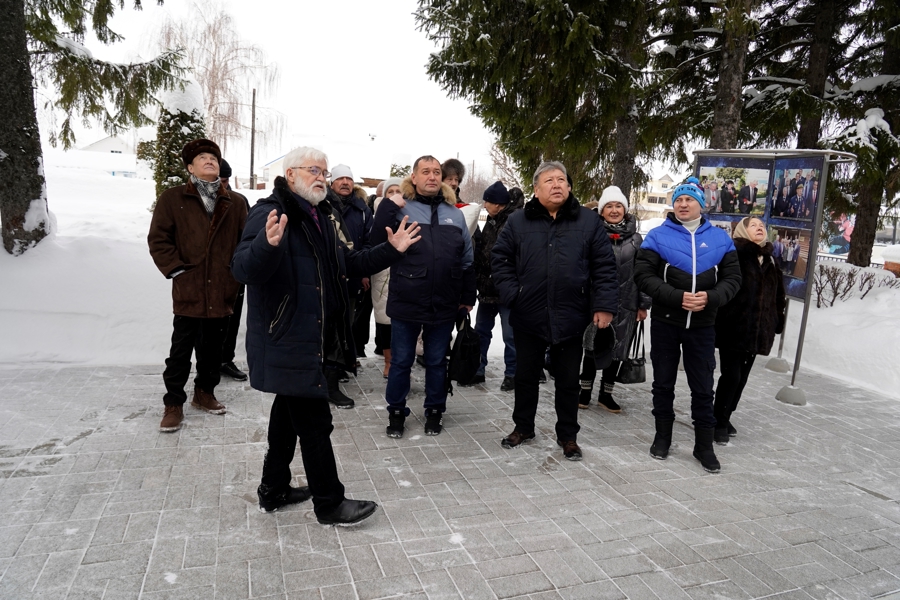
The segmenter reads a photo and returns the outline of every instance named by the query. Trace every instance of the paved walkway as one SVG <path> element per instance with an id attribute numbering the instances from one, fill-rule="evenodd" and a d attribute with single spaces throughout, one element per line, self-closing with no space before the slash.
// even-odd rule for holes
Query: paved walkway
<path id="1" fill-rule="evenodd" d="M 188 407 L 185 427 L 175 435 L 158 433 L 163 387 L 159 367 L 70 368 L 0 371 L 0 598 L 7 599 L 356 599 L 484 599 L 875 598 L 900 598 L 900 401 L 852 389 L 827 377 L 800 377 L 811 404 L 797 408 L 773 400 L 788 378 L 757 367 L 733 422 L 740 433 L 727 448 L 716 448 L 724 471 L 707 475 L 691 455 L 692 436 L 684 383 L 680 384 L 674 453 L 663 463 L 648 456 L 653 431 L 648 384 L 619 389 L 621 416 L 593 408 L 581 412 L 583 463 L 564 461 L 553 437 L 552 382 L 542 391 L 538 439 L 516 450 L 501 449 L 500 439 L 511 430 L 512 394 L 498 392 L 501 372 L 490 369 L 487 385 L 456 390 L 440 437 L 422 435 L 422 369 L 414 369 L 413 416 L 404 439 L 384 437 L 383 381 L 374 357 L 347 390 L 358 400 L 355 410 L 336 411 L 335 443 L 341 476 L 351 497 L 378 500 L 380 511 L 360 527 L 347 529 L 318 526 L 308 502 L 269 516 L 257 512 L 256 497 L 271 397 L 231 381 L 216 391 L 229 410 L 226 416 L 208 416 Z"/>

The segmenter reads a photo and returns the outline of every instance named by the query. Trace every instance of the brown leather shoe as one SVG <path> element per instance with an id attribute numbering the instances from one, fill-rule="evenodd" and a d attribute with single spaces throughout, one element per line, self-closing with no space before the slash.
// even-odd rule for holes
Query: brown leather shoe
<path id="1" fill-rule="evenodd" d="M 535 439 L 535 435 L 534 431 L 529 434 L 523 433 L 515 430 L 508 436 L 504 438 L 501 442 L 502 447 L 509 449 L 517 446 L 528 440 Z"/>
<path id="2" fill-rule="evenodd" d="M 559 440 L 557 440 L 558 445 L 563 448 L 564 455 L 567 460 L 574 461 L 582 461 L 582 453 L 577 443 L 573 440 L 563 442 Z"/>
<path id="3" fill-rule="evenodd" d="M 196 408 L 200 409 L 212 414 L 224 414 L 226 411 L 226 407 L 217 401 L 214 395 L 206 392 L 195 386 L 194 395 L 191 405 Z"/>
<path id="4" fill-rule="evenodd" d="M 159 428 L 161 432 L 173 432 L 180 429 L 184 418 L 182 405 L 167 406 L 165 408 L 163 417 Z"/>

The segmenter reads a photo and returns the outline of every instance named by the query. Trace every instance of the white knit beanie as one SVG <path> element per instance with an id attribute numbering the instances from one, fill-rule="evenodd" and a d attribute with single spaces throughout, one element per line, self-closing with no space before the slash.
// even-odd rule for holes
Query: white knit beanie
<path id="1" fill-rule="evenodd" d="M 331 169 L 331 182 L 343 177 L 348 177 L 353 181 L 353 175 L 351 170 L 349 166 L 343 164 L 339 164 Z"/>
<path id="2" fill-rule="evenodd" d="M 627 212 L 629 207 L 628 200 L 618 186 L 610 186 L 604 189 L 598 202 L 597 212 L 602 214 L 603 207 L 610 202 L 618 202 L 622 204 Z"/>

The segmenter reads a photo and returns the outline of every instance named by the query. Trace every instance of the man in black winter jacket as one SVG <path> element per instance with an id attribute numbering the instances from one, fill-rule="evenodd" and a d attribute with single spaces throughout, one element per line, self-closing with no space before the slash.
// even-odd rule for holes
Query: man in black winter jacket
<path id="1" fill-rule="evenodd" d="M 565 166 L 558 162 L 544 162 L 538 167 L 533 180 L 535 195 L 522 210 L 510 216 L 494 247 L 492 254 L 492 278 L 503 304 L 510 307 L 516 352 L 514 431 L 502 440 L 503 447 L 511 448 L 535 437 L 535 420 L 539 391 L 539 378 L 548 346 L 554 370 L 557 441 L 568 460 L 581 460 L 582 454 L 577 442 L 578 424 L 579 375 L 584 329 L 593 321 L 601 329 L 609 326 L 618 308 L 618 281 L 615 258 L 601 219 L 597 213 L 582 207 L 570 192 Z"/>
<path id="2" fill-rule="evenodd" d="M 273 195 L 254 205 L 230 267 L 236 280 L 248 286 L 247 349 L 251 385 L 257 390 L 275 394 L 268 429 L 268 445 L 258 491 L 260 511 L 267 512 L 313 497 L 314 511 L 320 523 L 345 525 L 362 521 L 376 510 L 375 502 L 347 500 L 337 472 L 330 434 L 333 430 L 325 368 L 330 366 L 355 371 L 355 351 L 351 332 L 347 276 L 382 270 L 402 258 L 407 248 L 418 240 L 416 223 L 408 226 L 406 218 L 398 225 L 396 234 L 388 232 L 385 243 L 365 251 L 351 250 L 345 243 L 329 204 L 324 201 L 326 195 L 327 157 L 313 148 L 297 148 L 284 158 L 285 176 L 276 178 Z M 292 488 L 290 467 L 298 440 L 309 487 Z"/>
<path id="3" fill-rule="evenodd" d="M 483 195 L 484 207 L 488 214 L 486 222 L 478 236 L 472 236 L 475 243 L 475 271 L 478 296 L 478 309 L 474 328 L 480 339 L 481 345 L 481 363 L 472 384 L 484 382 L 487 363 L 487 354 L 491 341 L 496 317 L 500 315 L 502 335 L 504 344 L 504 378 L 500 386 L 501 391 L 512 391 L 514 387 L 514 377 L 516 369 L 516 358 L 512 326 L 509 320 L 511 310 L 500 303 L 499 294 L 492 280 L 491 265 L 491 254 L 494 246 L 509 217 L 517 208 L 512 202 L 512 196 L 501 181 L 497 181 L 486 189 Z"/>

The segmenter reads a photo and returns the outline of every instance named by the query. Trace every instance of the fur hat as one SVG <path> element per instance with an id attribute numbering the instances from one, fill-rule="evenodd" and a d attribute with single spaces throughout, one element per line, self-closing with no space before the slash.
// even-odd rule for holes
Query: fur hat
<path id="1" fill-rule="evenodd" d="M 483 194 L 483 201 L 499 205 L 506 205 L 512 200 L 507 189 L 501 181 L 497 181 L 486 189 Z"/>
<path id="2" fill-rule="evenodd" d="M 442 180 L 444 180 L 451 175 L 456 174 L 459 180 L 459 184 L 461 184 L 465 176 L 466 172 L 465 168 L 462 162 L 454 158 L 449 158 L 441 165 L 442 173 Z"/>
<path id="3" fill-rule="evenodd" d="M 609 186 L 604 189 L 598 202 L 597 211 L 602 212 L 604 206 L 610 202 L 617 202 L 621 203 L 626 211 L 627 211 L 629 207 L 628 200 L 618 186 Z"/>
<path id="4" fill-rule="evenodd" d="M 339 164 L 331 169 L 331 181 L 333 182 L 340 178 L 347 177 L 354 181 L 352 172 L 349 166 L 343 164 Z"/>
<path id="5" fill-rule="evenodd" d="M 212 154 L 216 157 L 217 161 L 221 161 L 221 152 L 218 145 L 207 139 L 197 139 L 187 143 L 183 148 L 182 153 L 182 158 L 185 166 L 190 165 L 197 156 L 202 153 L 208 153 Z"/>
<path id="6" fill-rule="evenodd" d="M 679 196 L 686 195 L 698 201 L 701 207 L 705 209 L 705 195 L 704 191 L 700 186 L 699 180 L 695 177 L 689 177 L 684 183 L 680 184 L 673 189 L 672 200 L 673 207 L 676 200 Z"/>
<path id="7" fill-rule="evenodd" d="M 232 170 L 228 162 L 223 158 L 219 158 L 219 178 L 230 178 L 232 175 Z"/>

